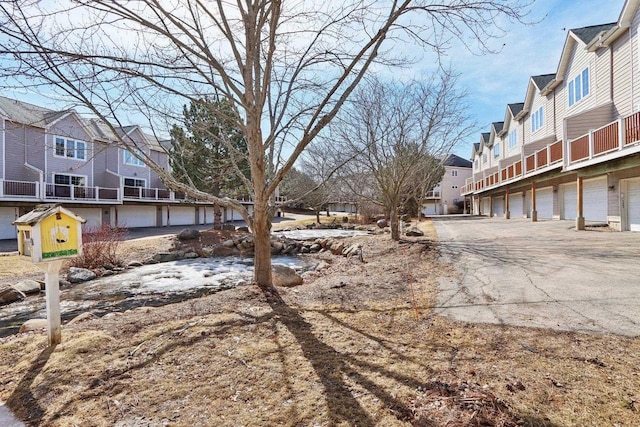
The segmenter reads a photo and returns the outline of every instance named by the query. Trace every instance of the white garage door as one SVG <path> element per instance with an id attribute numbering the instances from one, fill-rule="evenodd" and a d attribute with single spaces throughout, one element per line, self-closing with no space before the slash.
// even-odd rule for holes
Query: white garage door
<path id="1" fill-rule="evenodd" d="M 182 225 L 193 225 L 195 221 L 195 207 L 188 207 L 169 206 L 169 223 L 171 226 Z"/>
<path id="2" fill-rule="evenodd" d="M 94 230 L 101 228 L 102 224 L 102 208 L 71 208 L 71 211 L 78 215 L 87 220 L 87 222 L 82 226 L 85 230 L 89 229 Z"/>
<path id="3" fill-rule="evenodd" d="M 483 198 L 481 201 L 481 215 L 485 215 L 486 216 L 490 215 L 491 207 L 490 202 L 491 204 L 491 202 L 490 198 L 486 197 L 488 198 Z"/>
<path id="4" fill-rule="evenodd" d="M 213 224 L 214 220 L 214 211 L 213 207 L 207 207 L 201 206 L 199 210 L 200 216 L 199 224 Z"/>
<path id="5" fill-rule="evenodd" d="M 553 187 L 546 187 L 536 191 L 536 205 L 537 215 L 538 219 L 553 219 Z"/>
<path id="6" fill-rule="evenodd" d="M 121 227 L 133 228 L 142 227 L 156 227 L 156 206 L 120 206 L 117 208 L 118 214 L 118 226 Z"/>
<path id="7" fill-rule="evenodd" d="M 16 227 L 11 224 L 16 218 L 16 209 L 14 208 L 0 207 L 0 239 L 17 239 L 17 231 Z"/>
<path id="8" fill-rule="evenodd" d="M 607 178 L 604 177 L 583 181 L 583 202 L 584 216 L 585 220 L 590 221 L 607 222 L 607 205 L 608 201 L 607 184 Z"/>
<path id="9" fill-rule="evenodd" d="M 568 184 L 564 184 L 560 186 L 560 189 L 562 200 L 561 204 L 562 208 L 562 219 L 569 220 L 575 220 L 577 216 L 577 188 L 576 183 L 570 183 Z"/>
<path id="10" fill-rule="evenodd" d="M 423 215 L 427 216 L 432 215 L 437 215 L 437 203 L 433 202 L 430 202 L 423 205 L 423 209 L 422 211 Z"/>
<path id="11" fill-rule="evenodd" d="M 627 215 L 628 229 L 631 231 L 640 231 L 640 180 L 636 180 L 632 181 L 629 181 L 627 185 L 626 195 L 627 207 Z"/>
<path id="12" fill-rule="evenodd" d="M 493 210 L 494 216 L 495 216 L 499 217 L 504 215 L 505 208 L 505 204 L 504 197 L 494 197 L 493 200 Z"/>
<path id="13" fill-rule="evenodd" d="M 510 216 L 513 218 L 518 218 L 523 217 L 524 212 L 523 205 L 523 193 L 517 193 L 509 194 L 509 206 Z"/>

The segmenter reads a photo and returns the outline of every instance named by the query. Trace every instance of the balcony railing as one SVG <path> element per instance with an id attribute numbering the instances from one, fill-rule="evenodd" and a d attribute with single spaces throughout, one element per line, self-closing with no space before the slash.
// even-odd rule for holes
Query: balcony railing
<path id="1" fill-rule="evenodd" d="M 143 187 L 127 186 L 123 186 L 123 200 L 145 200 L 147 201 L 174 200 L 175 198 L 171 191 L 166 189 L 151 188 Z"/>
<path id="2" fill-rule="evenodd" d="M 432 191 L 428 191 L 426 194 L 426 198 L 429 199 L 440 199 L 441 197 L 441 192 L 438 190 L 434 190 Z"/>
<path id="3" fill-rule="evenodd" d="M 0 197 L 23 198 L 39 198 L 39 182 L 11 181 L 5 180 L 1 180 L 2 184 L 0 187 Z"/>

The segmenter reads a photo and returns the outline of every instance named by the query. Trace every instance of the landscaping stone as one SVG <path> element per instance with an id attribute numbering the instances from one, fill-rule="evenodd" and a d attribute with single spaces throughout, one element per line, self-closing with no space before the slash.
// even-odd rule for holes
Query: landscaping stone
<path id="1" fill-rule="evenodd" d="M 23 300 L 26 297 L 23 293 L 9 285 L 0 285 L 0 306 L 9 304 L 14 302 Z"/>
<path id="2" fill-rule="evenodd" d="M 187 240 L 192 240 L 199 239 L 200 235 L 201 234 L 199 230 L 195 229 L 183 229 L 177 236 L 178 239 L 182 241 Z"/>
<path id="3" fill-rule="evenodd" d="M 377 226 L 382 229 L 388 226 L 388 223 L 386 219 L 381 219 L 376 222 L 376 224 Z"/>
<path id="4" fill-rule="evenodd" d="M 159 253 L 154 256 L 153 259 L 158 262 L 162 263 L 163 262 L 176 261 L 174 260 L 178 259 L 178 255 L 176 253 L 166 252 L 162 252 L 164 253 Z"/>
<path id="5" fill-rule="evenodd" d="M 93 319 L 96 317 L 90 312 L 84 312 L 70 320 L 67 324 L 71 325 L 72 324 L 81 322 L 87 320 Z"/>
<path id="6" fill-rule="evenodd" d="M 198 258 L 199 256 L 197 253 L 193 252 L 186 252 L 184 256 L 185 259 L 191 259 Z"/>
<path id="7" fill-rule="evenodd" d="M 422 231 L 415 226 L 411 226 L 405 230 L 405 235 L 408 236 L 423 236 L 424 234 Z"/>
<path id="8" fill-rule="evenodd" d="M 92 271 L 87 269 L 75 267 L 70 267 L 68 272 L 67 278 L 70 283 L 78 283 L 87 281 L 95 279 L 98 276 Z"/>
<path id="9" fill-rule="evenodd" d="M 40 293 L 41 289 L 40 283 L 34 280 L 29 279 L 25 279 L 13 285 L 13 288 L 21 292 L 26 295 L 36 294 Z"/>
<path id="10" fill-rule="evenodd" d="M 20 327 L 19 332 L 20 333 L 42 330 L 47 328 L 47 319 L 43 319 L 37 318 L 39 319 L 32 319 L 28 320 Z"/>
<path id="11" fill-rule="evenodd" d="M 140 261 L 136 260 L 131 260 L 127 265 L 127 267 L 131 268 L 134 267 L 139 267 L 143 265 L 144 264 Z"/>
<path id="12" fill-rule="evenodd" d="M 285 287 L 293 287 L 297 286 L 302 285 L 303 281 L 302 277 L 296 273 L 294 269 L 285 266 L 279 265 L 274 265 L 272 268 L 272 278 L 274 286 Z"/>
<path id="13" fill-rule="evenodd" d="M 236 231 L 240 232 L 244 232 L 248 233 L 249 232 L 249 228 L 246 226 L 241 226 L 236 228 Z"/>
<path id="14" fill-rule="evenodd" d="M 222 243 L 222 246 L 226 248 L 233 248 L 235 245 L 234 241 L 231 239 L 228 240 Z"/>

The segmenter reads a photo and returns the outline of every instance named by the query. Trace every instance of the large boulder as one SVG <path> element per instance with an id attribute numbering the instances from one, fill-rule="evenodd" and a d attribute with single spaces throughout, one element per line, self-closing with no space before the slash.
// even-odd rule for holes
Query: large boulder
<path id="1" fill-rule="evenodd" d="M 0 285 L 0 306 L 23 300 L 26 297 L 23 293 L 9 285 Z"/>
<path id="2" fill-rule="evenodd" d="M 98 276 L 92 271 L 87 269 L 75 267 L 70 267 L 69 272 L 67 276 L 68 281 L 72 283 L 78 283 L 87 281 L 95 279 Z"/>
<path id="3" fill-rule="evenodd" d="M 420 229 L 415 226 L 411 226 L 406 229 L 405 230 L 405 235 L 408 236 L 423 236 L 424 234 Z"/>
<path id="4" fill-rule="evenodd" d="M 176 253 L 170 252 L 162 252 L 155 255 L 154 255 L 153 259 L 159 263 L 168 262 L 174 261 L 178 259 L 178 255 Z"/>
<path id="5" fill-rule="evenodd" d="M 388 226 L 388 223 L 386 219 L 381 219 L 376 222 L 376 223 L 378 227 L 382 229 Z"/>
<path id="6" fill-rule="evenodd" d="M 19 329 L 19 333 L 23 333 L 33 331 L 41 330 L 47 328 L 47 319 L 37 318 L 39 319 L 31 319 L 25 322 Z"/>
<path id="7" fill-rule="evenodd" d="M 285 287 L 293 287 L 297 286 L 302 285 L 303 281 L 302 277 L 297 274 L 295 270 L 289 267 L 281 265 L 272 265 L 272 280 L 274 286 Z"/>
<path id="8" fill-rule="evenodd" d="M 178 239 L 182 241 L 199 239 L 200 235 L 200 231 L 196 229 L 184 229 L 177 235 Z"/>
<path id="9" fill-rule="evenodd" d="M 40 283 L 34 280 L 29 279 L 25 279 L 13 285 L 13 288 L 27 295 L 33 294 L 37 294 L 41 291 L 41 287 Z"/>

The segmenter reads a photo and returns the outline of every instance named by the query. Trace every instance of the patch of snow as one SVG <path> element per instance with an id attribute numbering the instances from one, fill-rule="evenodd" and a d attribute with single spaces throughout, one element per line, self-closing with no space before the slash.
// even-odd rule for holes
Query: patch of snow
<path id="1" fill-rule="evenodd" d="M 357 230 L 333 229 L 305 229 L 303 230 L 297 230 L 273 232 L 272 234 L 279 236 L 283 236 L 287 238 L 298 240 L 311 240 L 329 238 L 342 238 L 358 236 L 369 235 L 369 233 L 365 231 Z"/>
<path id="2" fill-rule="evenodd" d="M 25 427 L 25 424 L 18 420 L 4 404 L 4 403 L 0 402 L 0 426 L 5 427 Z"/>

